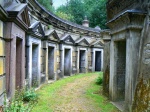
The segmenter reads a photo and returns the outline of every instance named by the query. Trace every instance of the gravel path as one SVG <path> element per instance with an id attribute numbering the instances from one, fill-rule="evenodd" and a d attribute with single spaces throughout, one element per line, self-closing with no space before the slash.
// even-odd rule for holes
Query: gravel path
<path id="1" fill-rule="evenodd" d="M 54 99 L 57 103 L 57 105 L 53 107 L 54 112 L 99 112 L 102 110 L 98 107 L 94 107 L 96 106 L 92 105 L 92 101 L 91 101 L 87 98 L 86 98 L 84 94 L 85 94 L 86 90 L 88 87 L 92 82 L 93 81 L 97 78 L 97 75 L 90 75 L 92 76 L 85 77 L 78 79 L 73 82 L 69 83 L 62 87 L 63 89 L 60 90 L 54 95 L 58 97 Z"/>

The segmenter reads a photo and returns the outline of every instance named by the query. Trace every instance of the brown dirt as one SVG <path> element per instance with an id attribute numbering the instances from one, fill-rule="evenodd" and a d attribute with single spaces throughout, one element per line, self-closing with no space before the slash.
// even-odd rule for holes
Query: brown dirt
<path id="1" fill-rule="evenodd" d="M 59 97 L 55 98 L 56 102 L 58 102 L 56 106 L 52 107 L 54 108 L 54 112 L 100 112 L 101 109 L 99 107 L 95 107 L 92 103 L 92 101 L 91 101 L 87 98 L 86 98 L 84 94 L 85 94 L 86 90 L 91 83 L 97 76 L 98 75 L 94 75 L 92 76 L 84 77 L 76 80 L 73 82 L 69 83 L 62 87 L 64 88 L 62 89 L 58 92 L 56 93 L 58 94 L 54 95 Z"/>

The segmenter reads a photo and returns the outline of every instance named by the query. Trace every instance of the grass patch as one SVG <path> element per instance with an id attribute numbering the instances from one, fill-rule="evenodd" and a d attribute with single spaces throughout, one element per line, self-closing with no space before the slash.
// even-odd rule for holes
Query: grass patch
<path id="1" fill-rule="evenodd" d="M 115 108 L 106 97 L 102 95 L 102 80 L 101 80 L 103 76 L 103 75 L 102 71 L 101 73 L 96 74 L 98 75 L 98 77 L 95 81 L 91 82 L 91 83 L 87 90 L 86 91 L 85 97 L 86 97 L 91 100 L 93 100 L 93 105 L 94 105 L 101 108 L 101 112 L 119 112 L 117 108 L 116 110 L 116 106 Z"/>
<path id="2" fill-rule="evenodd" d="M 71 77 L 59 80 L 51 84 L 46 84 L 42 86 L 40 90 L 37 91 L 37 92 L 39 96 L 39 100 L 37 105 L 35 105 L 37 106 L 33 108 L 32 112 L 52 112 L 52 107 L 56 104 L 54 103 L 57 103 L 52 100 L 56 92 L 60 90 L 62 86 L 66 85 L 67 83 L 72 82 L 79 78 L 90 76 L 93 74 L 89 73 L 87 74 L 80 74 L 72 76 Z"/>
<path id="3" fill-rule="evenodd" d="M 95 82 L 97 85 L 102 85 L 103 81 L 103 77 L 102 72 L 100 72 L 98 77 Z"/>
<path id="4" fill-rule="evenodd" d="M 61 105 L 70 100 L 73 100 L 71 99 L 66 99 L 68 100 L 64 102 L 63 97 L 57 95 L 58 92 L 63 91 L 63 86 L 68 85 L 66 84 L 74 82 L 77 79 L 84 78 L 82 77 L 87 77 L 91 78 L 92 75 L 97 75 L 98 78 L 99 74 L 100 73 L 90 73 L 86 74 L 80 74 L 76 75 L 63 79 L 57 81 L 52 84 L 46 84 L 42 86 L 40 90 L 36 91 L 37 92 L 39 96 L 39 100 L 37 106 L 33 108 L 32 112 L 52 112 L 56 105 Z M 95 80 L 93 80 L 93 81 L 90 85 L 86 91 L 86 93 L 82 96 L 89 98 L 89 100 L 93 101 L 92 104 L 98 106 L 102 109 L 102 112 L 116 112 L 118 111 L 115 111 L 115 107 L 107 101 L 107 99 L 102 95 L 96 93 L 97 91 L 98 93 L 101 87 L 95 83 Z M 56 101 L 57 98 L 57 103 Z"/>

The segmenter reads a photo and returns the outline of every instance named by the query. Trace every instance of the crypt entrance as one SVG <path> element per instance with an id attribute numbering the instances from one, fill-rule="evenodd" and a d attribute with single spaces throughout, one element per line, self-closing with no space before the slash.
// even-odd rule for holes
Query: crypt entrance
<path id="1" fill-rule="evenodd" d="M 20 89 L 23 85 L 22 84 L 23 80 L 22 75 L 22 64 L 23 66 L 22 62 L 23 58 L 22 60 L 22 47 L 23 43 L 22 45 L 22 39 L 18 37 L 16 39 L 16 85 L 15 83 L 16 89 Z"/>
<path id="2" fill-rule="evenodd" d="M 110 98 L 111 98 L 114 104 L 120 108 L 120 110 L 123 110 L 125 105 L 126 92 L 128 91 L 127 88 L 128 88 L 126 82 L 128 82 L 128 80 L 126 80 L 127 75 L 126 77 L 127 62 L 126 64 L 127 60 L 126 53 L 127 52 L 126 47 L 126 41 L 124 40 L 121 40 L 117 41 L 112 41 L 111 45 L 114 46 L 110 48 L 113 50 L 111 52 L 111 57 L 113 57 L 113 59 L 111 59 L 110 64 L 111 65 L 110 72 L 109 89 L 109 93 L 111 93 L 113 94 L 110 94 Z"/>
<path id="3" fill-rule="evenodd" d="M 38 87 L 38 80 L 39 82 L 38 77 L 38 65 L 39 55 L 38 51 L 39 53 L 39 48 L 38 44 L 32 44 L 32 79 L 31 77 L 32 81 L 32 87 Z"/>
<path id="4" fill-rule="evenodd" d="M 79 72 L 81 73 L 85 73 L 86 71 L 86 50 L 80 50 L 79 57 Z"/>
<path id="5" fill-rule="evenodd" d="M 117 93 L 116 97 L 116 101 L 124 101 L 125 99 L 125 84 L 126 68 L 126 41 L 117 41 L 119 42 L 115 42 L 115 50 L 116 54 L 115 59 L 116 75 L 116 86 L 117 84 L 116 89 L 116 95 Z"/>
<path id="6" fill-rule="evenodd" d="M 48 50 L 48 80 L 55 80 L 54 67 L 54 47 L 50 47 L 49 45 Z"/>
<path id="7" fill-rule="evenodd" d="M 71 62 L 71 49 L 64 49 L 64 76 L 70 76 L 71 74 L 71 65 L 72 67 Z"/>
<path id="8" fill-rule="evenodd" d="M 95 71 L 101 71 L 101 51 L 96 51 L 95 54 Z"/>

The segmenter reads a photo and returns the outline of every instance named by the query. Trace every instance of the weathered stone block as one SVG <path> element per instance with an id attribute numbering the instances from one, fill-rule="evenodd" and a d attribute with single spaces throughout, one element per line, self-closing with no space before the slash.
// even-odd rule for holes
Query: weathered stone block
<path id="1" fill-rule="evenodd" d="M 4 22 L 0 21 L 0 37 L 3 37 L 3 23 Z"/>
<path id="2" fill-rule="evenodd" d="M 5 69 L 4 64 L 4 59 L 2 58 L 0 58 L 0 75 L 3 75 L 4 71 L 4 67 Z"/>
<path id="3" fill-rule="evenodd" d="M 4 103 L 4 95 L 3 93 L 0 97 L 0 105 L 3 105 Z M 1 108 L 0 107 L 0 112 L 1 112 Z"/>
<path id="4" fill-rule="evenodd" d="M 57 50 L 57 56 L 61 55 L 60 54 L 59 50 Z"/>
<path id="5" fill-rule="evenodd" d="M 0 80 L 0 95 L 5 91 L 5 87 L 6 81 L 5 77 L 1 77 Z"/>
<path id="6" fill-rule="evenodd" d="M 0 39 L 0 56 L 4 56 L 4 40 Z"/>

